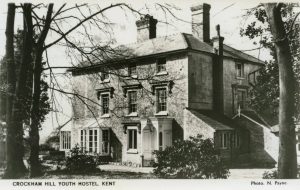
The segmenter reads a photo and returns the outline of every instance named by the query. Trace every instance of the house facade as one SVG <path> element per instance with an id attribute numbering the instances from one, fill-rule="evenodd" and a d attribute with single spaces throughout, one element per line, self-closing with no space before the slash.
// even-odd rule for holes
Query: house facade
<path id="1" fill-rule="evenodd" d="M 191 7 L 192 17 L 192 34 L 181 33 L 168 36 L 156 37 L 156 28 L 157 20 L 147 15 L 136 22 L 137 28 L 137 42 L 116 48 L 114 57 L 100 63 L 84 65 L 71 70 L 73 77 L 72 81 L 73 90 L 76 95 L 73 101 L 73 119 L 71 127 L 67 129 L 62 128 L 60 134 L 60 146 L 61 150 L 67 151 L 76 146 L 86 153 L 99 155 L 117 162 L 126 162 L 145 166 L 149 165 L 154 159 L 152 152 L 156 150 L 164 150 L 167 146 L 171 146 L 176 139 L 185 139 L 200 134 L 207 138 L 212 138 L 223 157 L 232 163 L 274 164 L 277 152 L 268 152 L 267 147 L 272 147 L 277 138 L 270 130 L 269 126 L 259 118 L 256 113 L 248 109 L 247 104 L 248 98 L 248 92 L 251 87 L 251 78 L 256 71 L 263 66 L 263 62 L 253 57 L 224 44 L 224 39 L 220 34 L 220 26 L 216 27 L 218 35 L 212 38 L 210 36 L 210 5 L 204 4 Z M 85 96 L 89 99 L 81 99 Z"/>

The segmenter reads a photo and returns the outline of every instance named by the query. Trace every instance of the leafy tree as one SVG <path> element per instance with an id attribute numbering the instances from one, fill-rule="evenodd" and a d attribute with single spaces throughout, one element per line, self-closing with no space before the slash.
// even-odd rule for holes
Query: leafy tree
<path id="1" fill-rule="evenodd" d="M 227 178 L 229 175 L 229 171 L 224 164 L 221 159 L 218 152 L 214 147 L 213 141 L 210 139 L 204 139 L 199 135 L 196 137 L 191 137 L 187 140 L 180 140 L 175 142 L 172 146 L 168 147 L 164 150 L 158 150 L 154 151 L 154 155 L 156 156 L 157 160 L 154 164 L 154 174 L 161 178 L 181 178 L 198 179 L 221 178 Z"/>
<path id="2" fill-rule="evenodd" d="M 265 118 L 271 124 L 278 124 L 279 95 L 279 71 L 276 51 L 273 38 L 264 5 L 261 5 L 247 11 L 247 15 L 254 15 L 255 20 L 248 24 L 240 30 L 241 36 L 245 36 L 253 40 L 253 44 L 259 44 L 261 48 L 265 48 L 270 50 L 270 53 L 273 58 L 271 61 L 267 62 L 265 66 L 259 71 L 259 75 L 256 79 L 256 83 L 254 87 L 250 89 L 249 96 L 250 94 L 250 106 Z M 300 53 L 299 55 L 300 44 L 299 37 L 300 27 L 294 27 L 287 35 L 288 36 L 290 49 L 292 54 L 293 70 L 295 74 L 295 91 L 294 95 L 295 101 L 295 111 L 294 116 L 298 121 L 300 118 L 300 69 Z M 296 14 L 293 10 L 294 4 L 284 4 L 281 10 L 281 14 L 283 18 L 284 26 L 287 31 L 294 23 Z"/>

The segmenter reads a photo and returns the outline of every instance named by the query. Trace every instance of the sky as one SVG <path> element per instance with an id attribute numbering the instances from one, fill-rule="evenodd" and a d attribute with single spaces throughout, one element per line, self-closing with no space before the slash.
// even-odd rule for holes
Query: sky
<path id="1" fill-rule="evenodd" d="M 240 36 L 240 27 L 245 26 L 245 24 L 250 22 L 253 17 L 243 17 L 247 9 L 255 7 L 260 2 L 254 1 L 243 2 L 230 0 L 216 1 L 205 1 L 205 2 L 211 5 L 210 17 L 211 23 L 211 37 L 216 36 L 215 26 L 220 23 L 221 29 L 221 35 L 225 38 L 224 43 L 240 50 L 245 50 L 257 48 L 248 38 Z M 121 1 L 128 3 L 134 8 L 140 10 L 144 13 L 149 13 L 159 20 L 164 21 L 168 21 L 169 24 L 158 23 L 157 28 L 157 36 L 162 36 L 169 35 L 180 32 L 191 33 L 191 17 L 190 6 L 203 3 L 204 1 L 194 0 L 186 0 L 188 1 L 179 0 L 159 1 L 160 4 L 167 3 L 173 4 L 181 10 L 174 10 L 174 14 L 181 20 L 176 19 L 170 15 L 166 16 L 163 12 L 158 10 L 154 5 L 155 1 L 131 1 Z M 138 20 L 138 17 L 119 9 L 112 9 L 106 13 L 106 14 L 113 26 L 114 36 L 118 44 L 126 44 L 136 42 L 136 30 L 135 21 Z M 41 141 L 44 141 L 51 131 L 68 120 L 72 116 L 71 106 L 64 99 L 58 95 L 57 98 L 61 105 L 59 110 L 61 113 L 57 114 L 57 118 L 53 113 L 48 115 L 41 132 Z M 48 55 L 49 63 L 54 66 L 70 66 L 70 58 L 66 56 L 66 52 L 64 48 L 60 46 L 54 46 L 48 49 Z M 0 13 L 0 59 L 5 55 L 5 31 L 7 7 L 6 3 L 12 1 L 1 0 Z M 246 52 L 264 61 L 270 58 L 268 51 L 248 51 Z M 16 13 L 15 29 L 22 28 L 22 18 L 20 13 Z M 110 0 L 112 1 L 101 1 L 100 6 L 103 7 L 120 1 Z M 46 44 L 57 38 L 53 33 L 50 33 L 46 40 Z M 60 77 L 59 81 L 63 87 L 68 88 L 68 81 Z M 54 4 L 54 10 L 57 10 L 62 1 L 57 2 L 53 0 Z M 83 2 L 93 5 L 100 2 L 100 1 L 86 1 Z M 68 6 L 70 6 L 81 1 L 68 1 Z M 97 39 L 97 31 L 93 29 L 95 39 Z M 61 74 L 64 70 L 60 70 L 56 71 Z M 38 1 L 41 2 L 47 3 L 47 1 Z M 75 23 L 68 23 L 70 26 Z M 103 36 L 98 37 L 103 39 Z M 15 1 L 16 3 L 21 1 Z M 145 2 L 147 3 L 145 7 Z"/>

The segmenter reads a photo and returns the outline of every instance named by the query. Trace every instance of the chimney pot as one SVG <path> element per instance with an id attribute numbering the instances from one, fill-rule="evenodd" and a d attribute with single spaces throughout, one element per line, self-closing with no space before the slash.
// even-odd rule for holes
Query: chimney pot
<path id="1" fill-rule="evenodd" d="M 146 15 L 140 19 L 141 20 L 136 21 L 137 31 L 137 41 L 139 42 L 144 41 L 150 39 L 156 38 L 156 29 L 157 19 L 155 19 L 151 16 L 147 14 L 148 15 Z"/>

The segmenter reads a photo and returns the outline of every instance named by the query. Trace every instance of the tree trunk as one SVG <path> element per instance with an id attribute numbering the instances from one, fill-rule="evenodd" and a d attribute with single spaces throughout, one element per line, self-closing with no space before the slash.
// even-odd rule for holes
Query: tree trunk
<path id="1" fill-rule="evenodd" d="M 27 112 L 26 107 L 26 103 L 28 99 L 27 89 L 29 84 L 27 82 L 28 78 L 28 74 L 32 60 L 33 35 L 32 21 L 31 12 L 31 4 L 25 3 L 23 10 L 24 25 L 23 34 L 23 42 L 22 57 L 17 85 L 16 90 L 16 97 L 14 101 L 12 116 L 13 121 L 17 131 L 16 139 L 19 144 L 19 150 L 17 153 L 17 157 L 23 158 L 24 156 L 23 129 L 23 124 L 26 118 L 24 113 Z"/>
<path id="2" fill-rule="evenodd" d="M 37 44 L 35 48 L 35 56 L 33 75 L 33 92 L 31 112 L 31 116 L 30 133 L 29 131 L 30 139 L 30 149 L 31 147 L 30 156 L 30 177 L 34 177 L 38 176 L 42 174 L 39 159 L 39 133 L 40 119 L 39 115 L 40 107 L 41 83 L 42 63 L 42 57 L 44 50 L 44 43 L 48 32 L 50 28 L 51 21 L 52 21 L 51 17 L 53 10 L 53 4 L 49 4 L 49 5 L 46 18 L 44 27 L 38 40 Z"/>
<path id="3" fill-rule="evenodd" d="M 7 134 L 7 142 L 6 140 L 7 148 L 7 167 L 3 178 L 16 178 L 24 174 L 26 170 L 23 161 L 23 157 L 19 153 L 22 149 L 23 144 L 22 143 L 23 134 L 16 126 L 14 122 L 13 115 L 13 103 L 15 98 L 16 80 L 15 66 L 14 55 L 14 28 L 15 8 L 15 4 L 9 2 L 8 7 L 6 30 L 6 50 L 7 72 L 7 82 L 8 86 L 7 93 L 6 112 Z"/>
<path id="4" fill-rule="evenodd" d="M 282 19 L 281 14 L 282 3 L 277 4 L 275 3 L 268 3 L 264 4 L 275 44 L 276 51 L 279 68 L 279 83 L 280 91 L 279 114 L 279 147 L 278 170 L 278 177 L 284 179 L 292 179 L 297 177 L 296 141 L 295 136 L 295 128 L 293 116 L 294 116 L 294 104 L 295 84 L 295 80 L 292 65 L 292 60 L 291 53 L 287 36 Z"/>

